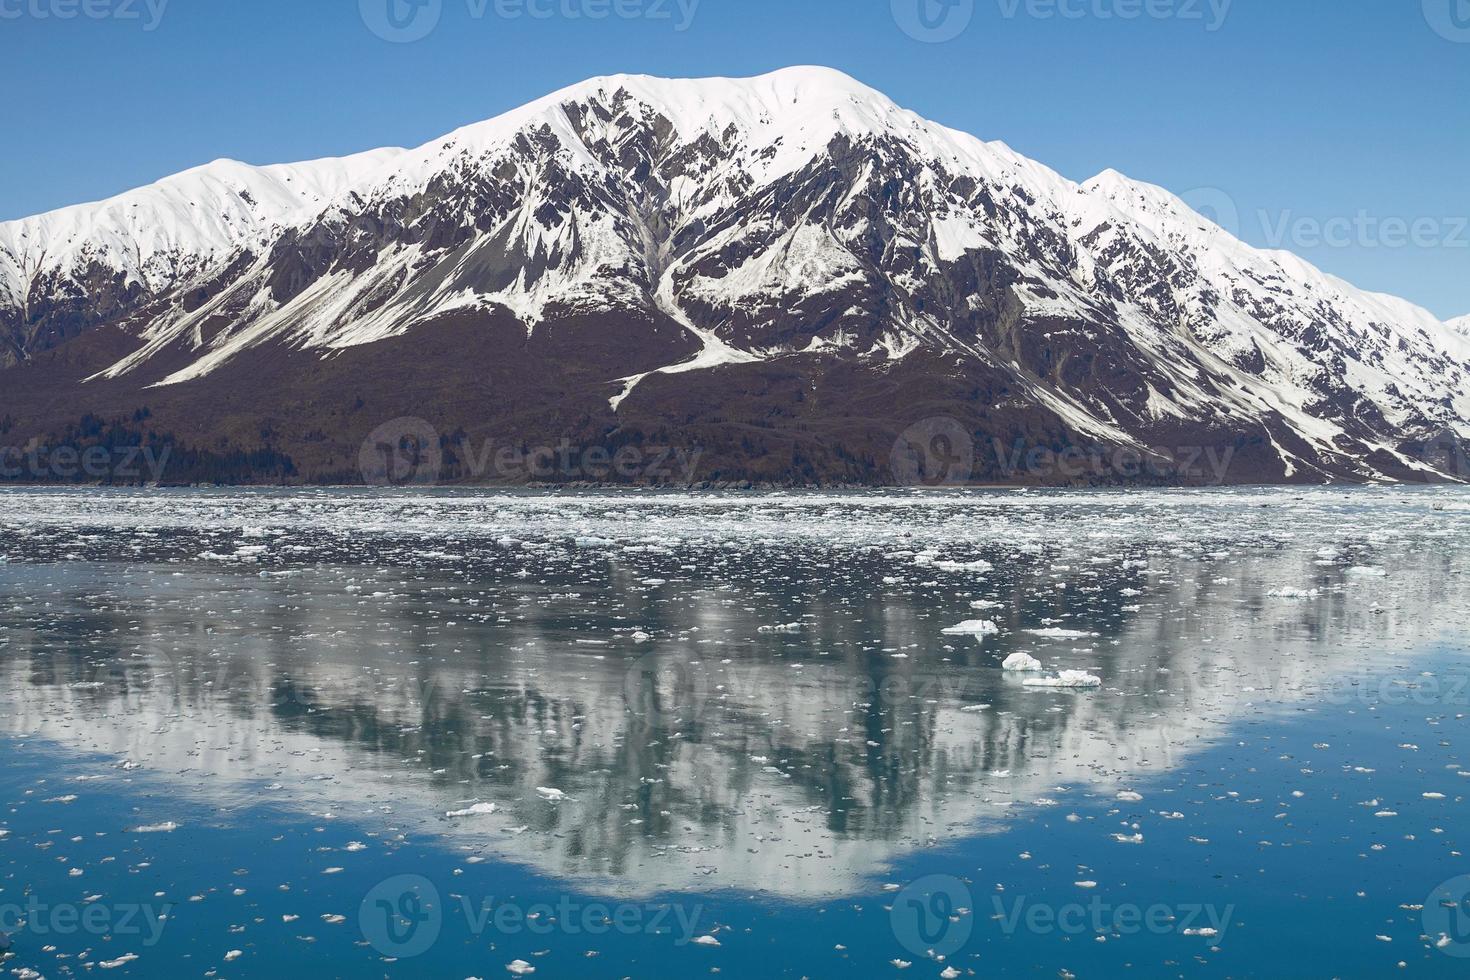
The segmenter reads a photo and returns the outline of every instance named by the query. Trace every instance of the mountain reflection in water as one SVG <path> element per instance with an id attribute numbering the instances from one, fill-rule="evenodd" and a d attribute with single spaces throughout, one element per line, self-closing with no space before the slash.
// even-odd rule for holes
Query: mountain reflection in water
<path id="1" fill-rule="evenodd" d="M 261 805 L 432 833 L 448 848 L 512 862 L 610 896 L 729 888 L 811 899 L 857 894 L 907 852 L 1004 827 L 1016 808 L 1065 805 L 1070 794 L 1113 795 L 1135 780 L 1185 763 L 1239 720 L 1354 697 L 1370 666 L 1394 665 L 1405 695 L 1431 684 L 1412 660 L 1463 628 L 1470 505 L 1455 491 L 1242 492 L 1074 496 L 953 494 L 926 499 L 805 495 L 735 497 L 711 506 L 696 497 L 273 493 L 118 495 L 100 510 L 67 493 L 7 494 L 0 582 L 0 730 L 129 766 L 128 779 L 217 805 L 221 823 Z M 1099 691 L 1033 690 L 999 664 L 1016 650 L 1103 678 Z M 994 620 L 998 636 L 947 636 L 943 629 L 969 619 Z M 447 818 L 474 803 L 494 803 L 494 812 Z"/>

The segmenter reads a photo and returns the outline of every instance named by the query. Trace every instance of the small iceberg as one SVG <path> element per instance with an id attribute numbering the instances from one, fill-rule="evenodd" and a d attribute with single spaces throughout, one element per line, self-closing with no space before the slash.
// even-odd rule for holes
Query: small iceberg
<path id="1" fill-rule="evenodd" d="M 1006 658 L 1002 665 L 1002 669 L 1009 672 L 1040 672 L 1045 669 L 1040 661 L 1026 652 L 1018 651 Z"/>
<path id="2" fill-rule="evenodd" d="M 999 628 L 994 622 L 987 620 L 970 620 L 947 628 L 941 631 L 945 635 L 968 635 L 981 636 L 999 634 Z"/>
<path id="3" fill-rule="evenodd" d="M 1033 687 L 1078 689 L 1087 688 L 1097 688 L 1102 686 L 1102 680 L 1098 677 L 1082 671 L 1072 670 L 1061 671 L 1058 677 L 1036 678 L 1028 678 L 1023 682 L 1025 686 Z"/>
<path id="4" fill-rule="evenodd" d="M 496 804 L 481 802 L 464 809 L 446 812 L 446 817 L 453 818 L 461 818 L 494 814 L 498 808 Z"/>

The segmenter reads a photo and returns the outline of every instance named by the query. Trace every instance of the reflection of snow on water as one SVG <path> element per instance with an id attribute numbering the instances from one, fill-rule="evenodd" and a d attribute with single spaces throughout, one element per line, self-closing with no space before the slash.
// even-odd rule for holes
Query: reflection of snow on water
<path id="1" fill-rule="evenodd" d="M 1212 745 L 1232 722 L 1297 704 L 1369 695 L 1352 684 L 1368 667 L 1404 664 L 1392 681 L 1402 693 L 1433 684 L 1405 659 L 1462 630 L 1470 498 L 1452 491 L 1298 490 L 1105 494 L 522 495 L 376 492 L 3 493 L 0 536 L 0 730 L 111 758 L 133 777 L 235 811 L 266 801 L 307 813 L 414 824 L 455 847 L 512 861 L 611 895 L 720 887 L 806 898 L 855 894 L 906 853 L 1004 827 L 1010 813 L 1079 792 L 1107 797 Z M 1007 660 L 1054 677 L 1097 676 L 1101 689 L 1028 690 L 1026 673 L 1000 669 Z M 167 811 L 137 822 L 137 833 L 174 827 Z M 950 632 L 974 608 L 986 609 L 986 627 Z"/>

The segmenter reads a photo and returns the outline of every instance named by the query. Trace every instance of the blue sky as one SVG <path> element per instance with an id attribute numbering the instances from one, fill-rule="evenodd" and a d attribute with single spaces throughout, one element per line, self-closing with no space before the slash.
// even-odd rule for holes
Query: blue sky
<path id="1" fill-rule="evenodd" d="M 1255 244 L 1288 248 L 1363 287 L 1407 296 L 1447 318 L 1470 310 L 1470 0 L 247 0 L 0 0 L 0 78 L 8 152 L 0 154 L 0 220 L 96 199 L 224 155 L 256 163 L 286 162 L 388 145 L 415 145 L 588 76 L 624 71 L 674 76 L 754 74 L 792 64 L 824 64 L 846 71 L 920 113 L 987 139 L 998 139 L 1080 181 L 1109 166 L 1185 194 Z M 384 41 L 396 22 L 421 40 Z"/>

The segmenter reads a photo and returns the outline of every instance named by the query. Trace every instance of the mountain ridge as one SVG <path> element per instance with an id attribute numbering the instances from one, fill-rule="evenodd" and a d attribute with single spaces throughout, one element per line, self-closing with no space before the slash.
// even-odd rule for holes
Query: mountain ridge
<path id="1" fill-rule="evenodd" d="M 310 164 L 228 171 L 222 190 L 182 183 L 232 220 L 192 230 L 177 206 L 132 255 L 113 228 L 77 245 L 79 219 L 59 251 L 35 218 L 22 244 L 12 222 L 0 229 L 0 318 L 21 363 L 109 324 L 122 332 L 121 356 L 71 383 L 157 393 L 236 371 L 251 353 L 277 348 L 330 362 L 350 350 L 404 338 L 434 323 L 517 320 L 531 342 L 566 323 L 602 320 L 622 343 L 579 423 L 616 432 L 650 386 L 684 385 L 686 402 L 713 376 L 828 371 L 835 360 L 855 363 L 877 385 L 920 351 L 955 385 L 984 377 L 1000 398 L 988 408 L 974 399 L 939 416 L 981 415 L 1013 397 L 1058 435 L 1140 450 L 1158 443 L 1241 441 L 1277 456 L 1280 474 L 1252 466 L 1256 479 L 1454 478 L 1424 446 L 1470 435 L 1470 338 L 1406 300 L 1361 291 L 1288 253 L 1259 251 L 1239 242 L 1165 190 L 1107 171 L 1079 185 L 1008 148 L 927 121 L 833 69 L 793 68 L 750 79 L 670 80 L 624 74 L 594 78 L 413 149 L 379 151 Z M 884 427 L 902 429 L 907 407 L 892 404 Z"/>

